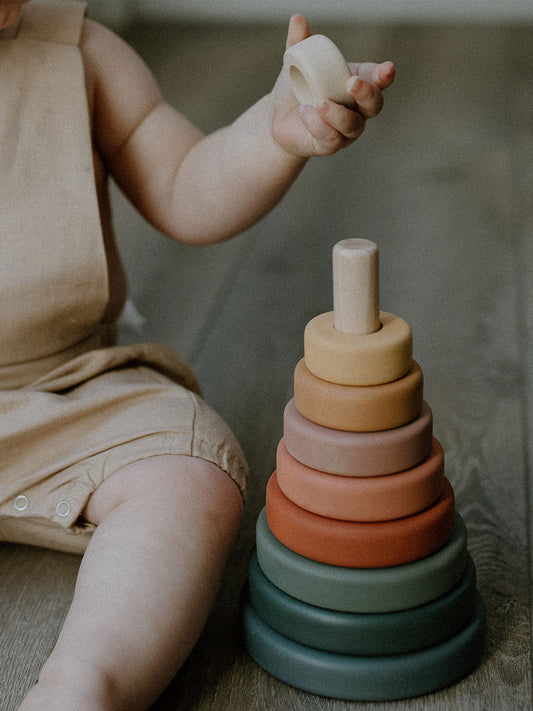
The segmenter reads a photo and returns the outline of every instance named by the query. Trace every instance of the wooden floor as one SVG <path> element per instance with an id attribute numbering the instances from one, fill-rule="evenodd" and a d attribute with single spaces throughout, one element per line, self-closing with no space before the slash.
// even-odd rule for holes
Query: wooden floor
<path id="1" fill-rule="evenodd" d="M 524 711 L 532 709 L 530 653 L 531 631 L 531 469 L 533 442 L 533 28 L 376 26 L 314 27 L 334 38 L 349 58 L 394 59 L 398 70 L 397 84 L 388 92 L 385 111 L 356 146 L 334 157 L 312 162 L 282 204 L 248 233 L 224 245 L 197 249 L 171 244 L 153 232 L 117 197 L 117 221 L 136 305 L 146 319 L 142 338 L 164 340 L 180 348 L 195 366 L 207 400 L 227 418 L 245 449 L 252 472 L 245 524 L 213 614 L 193 655 L 153 711 L 336 711 L 353 710 Z M 310 318 L 331 308 L 331 249 L 337 241 L 350 237 L 368 237 L 381 247 L 381 307 L 405 318 L 414 331 L 414 354 L 425 374 L 425 397 L 433 409 L 436 433 L 446 452 L 446 472 L 455 489 L 457 506 L 467 523 L 471 551 L 488 612 L 487 650 L 479 669 L 451 689 L 410 701 L 385 704 L 344 703 L 299 692 L 271 678 L 249 658 L 240 641 L 238 611 L 248 556 L 254 544 L 254 526 L 282 432 L 283 407 L 292 396 L 292 371 L 303 350 L 303 329 Z M 154 69 L 170 99 L 207 132 L 229 121 L 271 86 L 279 67 L 284 41 L 284 27 L 134 27 L 126 34 Z M 71 597 L 79 558 L 52 552 L 5 545 L 0 547 L 0 709 L 12 711 L 51 649 Z M 126 331 L 126 340 L 141 336 Z"/>

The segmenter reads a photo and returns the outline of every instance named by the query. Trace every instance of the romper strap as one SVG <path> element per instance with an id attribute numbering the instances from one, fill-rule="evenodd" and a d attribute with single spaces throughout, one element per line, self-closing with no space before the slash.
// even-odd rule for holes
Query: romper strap
<path id="1" fill-rule="evenodd" d="M 60 44 L 79 45 L 84 19 L 87 13 L 87 2 L 79 2 L 71 0 L 56 0 L 49 2 L 34 0 L 32 3 L 24 6 L 18 36 L 43 41 L 55 42 Z"/>

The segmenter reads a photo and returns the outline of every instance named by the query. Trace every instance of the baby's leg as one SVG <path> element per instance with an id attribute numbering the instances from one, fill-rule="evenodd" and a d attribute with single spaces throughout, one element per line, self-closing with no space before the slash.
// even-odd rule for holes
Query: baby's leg
<path id="1" fill-rule="evenodd" d="M 146 709 L 167 686 L 194 646 L 209 614 L 227 558 L 234 544 L 242 513 L 242 500 L 236 485 L 217 467 L 202 460 L 178 456 L 159 456 L 132 464 L 111 476 L 93 495 L 85 510 L 85 517 L 98 525 L 82 561 L 73 602 L 58 641 L 40 676 L 38 683 L 23 702 L 20 711 L 62 711 L 70 707 L 80 711 L 129 710 Z"/>

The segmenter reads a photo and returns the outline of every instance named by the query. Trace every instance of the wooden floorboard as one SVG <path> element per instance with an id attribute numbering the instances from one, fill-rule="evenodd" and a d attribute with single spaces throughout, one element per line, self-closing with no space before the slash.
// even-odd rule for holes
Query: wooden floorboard
<path id="1" fill-rule="evenodd" d="M 312 162 L 281 205 L 246 234 L 225 245 L 196 249 L 174 245 L 155 235 L 117 199 L 117 218 L 136 305 L 147 318 L 144 335 L 173 343 L 191 359 L 209 401 L 226 417 L 245 448 L 252 474 L 243 531 L 227 571 L 213 616 L 189 661 L 155 706 L 153 711 L 349 711 L 421 711 L 529 711 L 532 707 L 530 654 L 531 630 L 531 462 L 533 458 L 533 209 L 531 197 L 533 150 L 532 28 L 377 26 L 316 27 L 336 39 L 348 56 L 396 60 L 398 81 L 388 95 L 384 112 L 355 147 L 332 158 Z M 425 396 L 434 412 L 435 431 L 446 452 L 446 471 L 469 530 L 469 543 L 488 610 L 487 651 L 478 669 L 454 687 L 419 699 L 383 704 L 348 703 L 320 698 L 291 688 L 270 677 L 251 660 L 243 648 L 239 632 L 239 600 L 266 483 L 275 466 L 275 450 L 282 433 L 283 408 L 292 395 L 292 372 L 303 351 L 303 329 L 310 318 L 331 308 L 331 250 L 336 241 L 349 237 L 366 237 L 380 246 L 382 307 L 407 319 L 414 332 L 414 354 L 425 374 Z M 131 31 L 129 37 L 151 64 L 170 98 L 207 131 L 229 120 L 266 89 L 276 75 L 283 46 L 283 28 L 195 28 L 166 26 Z M 5 545 L 0 550 L 0 657 L 3 661 L 0 707 L 10 711 L 51 647 L 70 599 L 78 558 Z"/>

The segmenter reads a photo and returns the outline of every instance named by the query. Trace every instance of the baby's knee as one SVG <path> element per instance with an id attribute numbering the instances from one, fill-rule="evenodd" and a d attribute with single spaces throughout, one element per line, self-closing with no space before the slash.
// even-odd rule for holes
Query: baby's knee
<path id="1" fill-rule="evenodd" d="M 194 511 L 203 516 L 216 518 L 218 523 L 225 520 L 231 527 L 240 523 L 243 507 L 242 497 L 239 489 L 230 476 L 216 465 L 203 459 L 181 455 L 162 455 L 141 460 L 128 465 L 117 471 L 101 484 L 91 497 L 84 511 L 84 517 L 89 521 L 98 525 L 108 515 L 119 506 L 126 504 L 144 507 L 167 514 L 172 511 L 176 515 L 185 516 Z"/>

